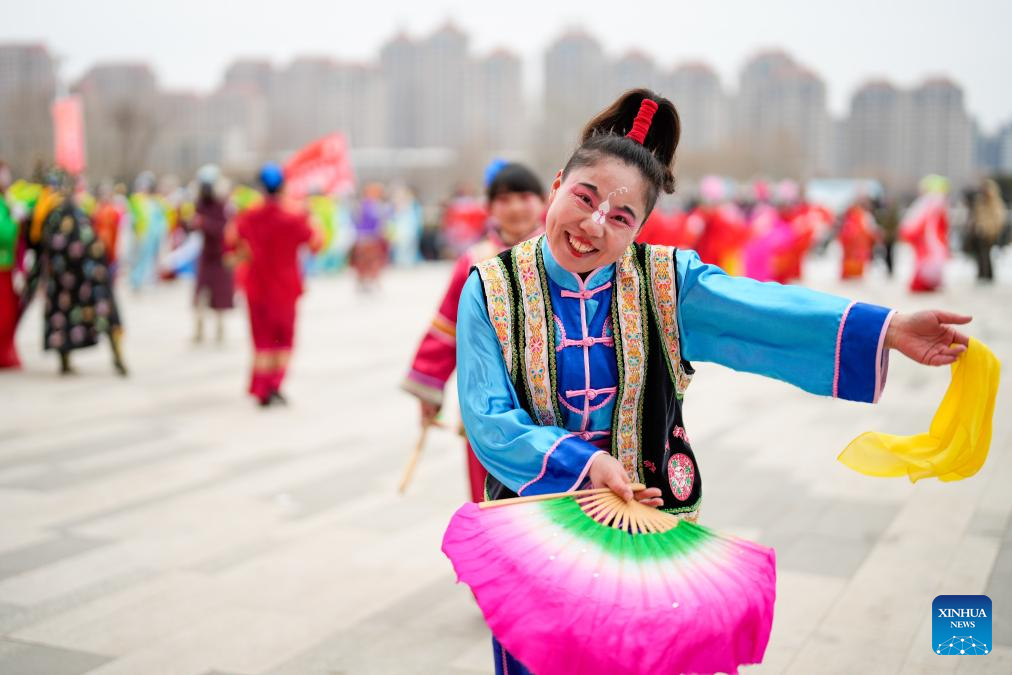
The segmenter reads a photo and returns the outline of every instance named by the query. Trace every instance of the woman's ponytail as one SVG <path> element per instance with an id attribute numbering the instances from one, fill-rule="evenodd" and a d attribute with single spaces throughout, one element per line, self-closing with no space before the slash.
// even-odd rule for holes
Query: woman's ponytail
<path id="1" fill-rule="evenodd" d="M 671 193 L 676 188 L 673 167 L 675 154 L 680 137 L 680 120 L 675 106 L 667 99 L 647 89 L 628 90 L 586 124 L 581 135 L 581 145 L 567 164 L 564 174 L 577 167 L 591 164 L 602 154 L 614 156 L 639 168 L 653 188 L 649 191 L 647 210 L 651 210 L 660 191 Z M 645 98 L 653 101 L 657 105 L 641 143 L 627 136 L 633 128 Z"/>

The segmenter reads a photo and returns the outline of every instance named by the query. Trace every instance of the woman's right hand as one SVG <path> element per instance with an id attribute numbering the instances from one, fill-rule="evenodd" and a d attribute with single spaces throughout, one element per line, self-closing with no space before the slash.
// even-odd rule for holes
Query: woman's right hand
<path id="1" fill-rule="evenodd" d="M 635 499 L 646 506 L 659 507 L 663 505 L 660 488 L 645 488 L 634 493 L 627 474 L 619 461 L 607 453 L 601 453 L 594 457 L 589 473 L 591 483 L 594 488 L 608 487 L 627 502 Z"/>
<path id="2" fill-rule="evenodd" d="M 630 479 L 619 461 L 609 454 L 603 452 L 598 454 L 593 458 L 589 472 L 589 477 L 593 488 L 609 488 L 627 502 L 633 500 L 633 492 Z"/>

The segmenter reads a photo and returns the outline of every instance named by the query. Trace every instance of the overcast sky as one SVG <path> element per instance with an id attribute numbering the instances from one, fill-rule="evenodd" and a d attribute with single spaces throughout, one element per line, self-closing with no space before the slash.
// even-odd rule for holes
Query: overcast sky
<path id="1" fill-rule="evenodd" d="M 540 86 L 542 50 L 564 29 L 578 25 L 597 37 L 612 56 L 636 47 L 652 55 L 665 69 L 687 59 L 703 60 L 715 67 L 728 87 L 734 87 L 743 62 L 759 49 L 783 48 L 826 80 L 831 111 L 844 114 L 853 90 L 868 78 L 886 77 L 901 86 L 912 86 L 931 74 L 949 76 L 963 85 L 969 109 L 989 132 L 1012 119 L 1012 0 L 695 0 L 632 1 L 500 0 L 493 2 L 446 0 L 273 0 L 167 0 L 0 0 L 0 41 L 42 41 L 62 59 L 61 77 L 72 80 L 97 61 L 142 59 L 151 63 L 164 87 L 207 90 L 216 85 L 228 63 L 240 56 L 266 57 L 281 65 L 303 53 L 352 60 L 374 60 L 382 43 L 399 29 L 422 37 L 450 18 L 471 37 L 472 50 L 479 55 L 503 45 L 525 57 L 528 91 Z"/>

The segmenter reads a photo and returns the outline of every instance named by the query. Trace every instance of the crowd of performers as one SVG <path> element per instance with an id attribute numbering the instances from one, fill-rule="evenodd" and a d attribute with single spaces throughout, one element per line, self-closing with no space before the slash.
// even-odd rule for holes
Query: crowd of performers
<path id="1" fill-rule="evenodd" d="M 72 352 L 98 344 L 100 336 L 107 335 L 116 373 L 128 375 L 122 348 L 123 322 L 116 296 L 117 280 L 139 295 L 158 283 L 181 278 L 193 278 L 194 343 L 204 342 L 207 322 L 212 321 L 215 342 L 224 341 L 224 313 L 233 308 L 239 292 L 247 301 L 254 355 L 249 391 L 262 406 L 285 401 L 280 389 L 294 340 L 295 308 L 304 276 L 352 268 L 363 290 L 375 289 L 380 271 L 389 263 L 408 266 L 420 261 L 421 208 L 411 192 L 403 186 L 365 186 L 360 197 L 313 195 L 296 203 L 283 197 L 283 170 L 272 163 L 262 168 L 255 188 L 241 184 L 232 188 L 216 166 L 201 167 L 191 186 L 183 187 L 168 179 L 159 184 L 149 171 L 138 176 L 130 191 L 122 184 L 103 183 L 91 194 L 82 179 L 56 169 L 38 172 L 34 180 L 14 179 L 5 165 L 0 165 L 0 368 L 20 367 L 14 335 L 24 311 L 39 294 L 44 295 L 43 348 L 57 353 L 62 374 L 73 374 Z"/>
<path id="2" fill-rule="evenodd" d="M 232 186 L 215 166 L 202 167 L 190 186 L 142 172 L 130 187 L 105 181 L 88 193 L 83 182 L 53 170 L 32 180 L 16 180 L 1 163 L 0 167 L 0 368 L 20 365 L 13 338 L 18 319 L 40 288 L 45 294 L 43 346 L 59 355 L 61 372 L 73 373 L 72 351 L 98 344 L 100 335 L 107 335 L 116 372 L 127 374 L 122 347 L 122 318 L 114 291 L 118 279 L 137 294 L 162 281 L 179 277 L 194 278 L 194 342 L 204 342 L 209 320 L 216 343 L 224 340 L 224 314 L 234 307 L 237 292 L 248 295 L 257 282 L 239 254 L 238 226 L 244 213 L 271 202 L 271 191 L 264 184 Z M 944 177 L 928 176 L 921 183 L 919 196 L 903 210 L 894 201 L 857 194 L 850 204 L 836 212 L 807 199 L 804 188 L 793 181 L 741 183 L 709 175 L 687 191 L 692 199 L 662 195 L 637 235 L 637 242 L 695 250 L 703 263 L 717 265 L 732 275 L 787 284 L 801 280 L 806 255 L 837 242 L 842 279 L 861 279 L 875 255 L 881 255 L 890 273 L 897 241 L 913 247 L 917 263 L 909 286 L 914 292 L 940 289 L 945 261 L 951 256 L 950 226 L 955 200 Z M 456 304 L 470 267 L 540 230 L 545 219 L 545 191 L 535 173 L 524 166 L 496 160 L 486 170 L 484 196 L 462 185 L 442 204 L 435 222 L 424 228 L 421 206 L 407 187 L 366 184 L 357 196 L 312 195 L 285 208 L 303 214 L 315 234 L 298 252 L 286 297 L 296 296 L 303 276 L 352 269 L 361 291 L 374 291 L 387 264 L 411 266 L 423 258 L 458 257 L 447 291 L 404 384 L 421 400 L 424 421 L 431 422 L 441 406 L 443 389 L 455 366 Z M 955 218 L 963 249 L 977 260 L 982 281 L 993 279 L 993 249 L 1007 238 L 1008 216 L 997 185 L 987 180 Z M 280 354 L 260 354 L 266 339 L 256 325 L 253 330 L 257 352 L 251 393 L 261 402 L 280 401 L 279 374 L 284 372 L 292 337 L 280 330 Z M 469 450 L 473 495 L 479 494 L 485 471 Z"/>
<path id="3" fill-rule="evenodd" d="M 894 201 L 857 192 L 849 203 L 837 212 L 806 199 L 803 189 L 791 179 L 774 185 L 758 180 L 743 192 L 733 183 L 716 176 L 706 176 L 700 184 L 698 201 L 685 208 L 667 209 L 663 199 L 648 219 L 636 241 L 669 245 L 696 250 L 703 262 L 719 266 L 730 274 L 745 276 L 758 280 L 791 283 L 801 280 L 805 257 L 835 241 L 840 251 L 840 279 L 862 279 L 871 261 L 880 255 L 890 276 L 893 272 L 893 254 L 897 240 L 911 245 L 915 255 L 915 269 L 908 288 L 913 292 L 928 292 L 940 289 L 943 279 L 942 271 L 951 254 L 950 222 L 954 212 L 960 215 L 959 233 L 966 251 L 975 255 L 981 281 L 993 281 L 993 249 L 1008 239 L 1007 211 L 996 183 L 989 179 L 960 203 L 949 197 L 949 182 L 942 176 L 930 175 L 921 180 L 919 195 L 902 211 Z"/>

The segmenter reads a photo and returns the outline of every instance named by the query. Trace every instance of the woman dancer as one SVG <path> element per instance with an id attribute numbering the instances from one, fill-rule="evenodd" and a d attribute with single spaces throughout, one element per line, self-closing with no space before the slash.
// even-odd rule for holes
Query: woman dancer
<path id="1" fill-rule="evenodd" d="M 680 134 L 679 116 L 671 102 L 645 89 L 628 91 L 587 125 L 580 145 L 553 184 L 546 219 L 546 232 L 478 265 L 466 283 L 460 300 L 458 383 L 463 418 L 470 443 L 490 474 L 486 486 L 491 498 L 572 490 L 588 482 L 694 521 L 700 508 L 701 480 L 682 417 L 682 400 L 693 371 L 691 361 L 710 361 L 790 382 L 810 392 L 858 401 L 876 401 L 884 383 L 889 350 L 895 349 L 924 364 L 952 364 L 969 340 L 952 327 L 971 318 L 937 311 L 906 314 L 797 287 L 728 276 L 718 267 L 703 264 L 694 252 L 632 243 L 660 193 L 674 191 L 673 161 Z M 528 672 L 498 642 L 494 642 L 496 673 Z M 631 482 L 645 483 L 647 488 L 634 494 Z"/>

